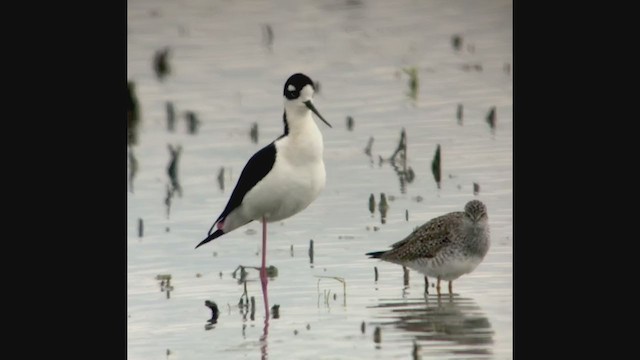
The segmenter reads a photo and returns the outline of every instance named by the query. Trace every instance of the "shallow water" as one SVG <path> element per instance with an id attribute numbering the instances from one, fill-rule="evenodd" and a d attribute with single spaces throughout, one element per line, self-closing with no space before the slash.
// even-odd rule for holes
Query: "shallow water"
<path id="1" fill-rule="evenodd" d="M 138 144 L 131 148 L 138 166 L 128 195 L 127 310 L 129 359 L 239 359 L 265 357 L 273 359 L 411 359 L 415 340 L 421 357 L 512 359 L 512 228 L 512 78 L 504 64 L 512 64 L 512 1 L 500 1 L 279 1 L 133 0 L 128 2 L 128 79 L 135 81 L 141 116 Z M 256 299 L 255 315 L 237 306 L 245 286 L 231 275 L 238 266 L 260 266 L 261 225 L 255 222 L 194 250 L 224 206 L 248 157 L 282 133 L 282 85 L 293 72 L 304 72 L 321 85 L 314 104 L 334 128 L 317 121 L 325 139 L 326 188 L 310 207 L 290 219 L 268 225 L 268 264 L 277 267 L 278 275 L 269 282 L 269 303 L 279 305 L 279 319 L 269 318 L 267 340 L 261 290 L 257 270 L 247 269 L 247 295 Z M 493 243 L 486 258 L 475 271 L 453 282 L 454 295 L 437 297 L 433 288 L 425 300 L 423 276 L 411 271 L 408 286 L 403 285 L 403 267 L 366 258 L 365 252 L 383 250 L 432 217 L 461 209 L 473 197 L 484 201 L 488 208 Z M 407 165 L 416 176 L 404 184 L 390 163 L 378 163 L 396 150 L 403 127 L 407 136 Z M 163 82 L 156 79 L 151 63 L 155 51 L 169 45 L 172 72 Z M 181 147 L 175 167 L 182 194 L 174 194 L 167 208 L 168 169 L 172 156 L 168 146 Z M 441 148 L 442 180 L 439 190 L 430 170 L 438 144 Z M 413 67 L 418 69 L 419 85 L 416 101 L 409 96 L 409 77 L 402 69 Z M 177 115 L 174 133 L 167 130 L 165 101 L 173 102 Z M 216 302 L 221 312 L 217 324 L 206 330 L 211 311 L 203 304 L 207 300 Z M 189 134 L 184 112 L 194 111 L 200 121 L 197 133 Z M 383 192 L 390 204 L 384 225 L 377 207 Z M 493 133 L 485 118 L 492 106 L 496 107 L 496 127 Z M 172 290 L 161 292 L 160 274 L 170 274 Z M 271 48 L 265 43 L 264 26 L 270 24 L 274 36 Z M 462 34 L 463 49 L 455 51 L 451 39 L 454 34 Z M 249 134 L 253 123 L 258 123 L 258 142 L 252 142 Z M 464 104 L 462 125 L 456 118 L 457 104 Z M 371 136 L 374 140 L 370 157 L 363 152 Z M 368 209 L 371 193 L 377 202 L 373 215 Z M 346 116 L 354 117 L 353 131 L 347 130 Z M 346 294 L 341 282 L 318 276 L 339 277 L 346 281 Z M 314 244 L 313 264 L 308 253 L 311 238 Z M 374 342 L 375 327 L 380 327 L 380 342 Z M 138 220 L 143 219 L 143 236 L 139 237 Z M 218 176 L 222 167 L 224 186 L 220 188 Z M 481 191 L 474 196 L 473 183 L 478 183 Z"/>

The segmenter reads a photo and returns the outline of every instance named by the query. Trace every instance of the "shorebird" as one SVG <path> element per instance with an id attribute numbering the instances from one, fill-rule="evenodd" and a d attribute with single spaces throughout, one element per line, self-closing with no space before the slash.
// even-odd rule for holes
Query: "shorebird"
<path id="1" fill-rule="evenodd" d="M 432 219 L 416 229 L 404 239 L 392 245 L 391 250 L 366 253 L 371 258 L 378 258 L 385 261 L 401 265 L 417 271 L 425 275 L 426 293 L 428 286 L 428 276 L 437 278 L 437 292 L 440 296 L 440 280 L 449 281 L 449 294 L 452 294 L 452 282 L 463 275 L 472 272 L 482 261 L 487 253 L 490 246 L 490 234 L 486 207 L 481 201 L 472 200 L 465 205 L 464 212 L 452 212 Z"/>
<path id="2" fill-rule="evenodd" d="M 283 116 L 284 134 L 254 154 L 246 164 L 230 197 L 225 208 L 210 228 L 207 237 L 198 244 L 196 248 L 255 220 L 262 222 L 262 263 L 260 274 L 265 303 L 265 308 L 268 315 L 266 257 L 267 223 L 278 221 L 291 217 L 308 207 L 318 196 L 325 186 L 326 176 L 323 158 L 323 137 L 312 117 L 312 112 L 331 128 L 331 126 L 319 113 L 312 101 L 315 89 L 313 81 L 307 76 L 301 73 L 296 73 L 289 77 L 284 86 L 284 112 Z"/>

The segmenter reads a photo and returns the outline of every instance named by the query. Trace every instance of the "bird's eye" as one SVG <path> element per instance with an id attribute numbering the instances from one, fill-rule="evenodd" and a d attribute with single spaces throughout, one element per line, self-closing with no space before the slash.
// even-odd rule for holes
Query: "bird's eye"
<path id="1" fill-rule="evenodd" d="M 295 91 L 296 89 L 294 85 L 290 84 L 289 86 L 288 84 L 287 90 L 291 92 Z"/>

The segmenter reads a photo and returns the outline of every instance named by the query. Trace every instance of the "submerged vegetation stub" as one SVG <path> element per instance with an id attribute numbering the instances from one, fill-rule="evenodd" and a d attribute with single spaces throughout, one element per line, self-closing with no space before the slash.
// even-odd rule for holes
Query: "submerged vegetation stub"
<path id="1" fill-rule="evenodd" d="M 438 143 L 431 165 L 431 170 L 437 185 L 437 188 L 440 189 L 441 187 L 441 153 L 440 146 Z"/>

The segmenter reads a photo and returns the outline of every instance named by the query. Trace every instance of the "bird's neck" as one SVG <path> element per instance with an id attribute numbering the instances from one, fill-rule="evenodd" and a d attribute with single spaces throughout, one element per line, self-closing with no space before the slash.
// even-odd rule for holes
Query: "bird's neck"
<path id="1" fill-rule="evenodd" d="M 466 244 L 468 247 L 475 250 L 474 252 L 478 252 L 484 254 L 487 252 L 489 245 L 489 230 L 488 221 L 484 220 L 476 222 L 465 220 L 465 225 L 463 228 L 464 233 L 464 237 L 472 240 Z"/>
<path id="2" fill-rule="evenodd" d="M 465 219 L 465 223 L 464 230 L 470 234 L 473 235 L 479 234 L 484 232 L 487 230 L 488 224 L 486 220 L 479 221 L 475 222 Z"/>
<path id="3" fill-rule="evenodd" d="M 302 112 L 296 112 L 286 111 L 285 114 L 288 132 L 282 140 L 287 143 L 287 148 L 290 153 L 289 155 L 306 161 L 322 159 L 323 153 L 323 138 L 321 133 L 314 120 L 310 111 Z"/>
<path id="4" fill-rule="evenodd" d="M 312 116 L 312 112 L 307 109 L 293 109 L 285 108 L 285 113 L 284 115 L 286 124 L 288 128 L 289 136 L 300 138 L 304 138 L 311 141 L 319 139 L 320 143 L 322 140 L 322 136 Z"/>

